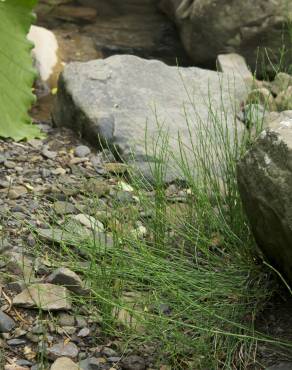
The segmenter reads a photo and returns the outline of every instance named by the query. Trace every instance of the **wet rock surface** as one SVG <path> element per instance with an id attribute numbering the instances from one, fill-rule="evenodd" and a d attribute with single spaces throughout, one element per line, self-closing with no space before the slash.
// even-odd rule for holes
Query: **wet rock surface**
<path id="1" fill-rule="evenodd" d="M 97 55 L 101 57 L 107 57 L 114 54 L 133 54 L 149 59 L 155 58 L 175 66 L 177 62 L 181 65 L 188 65 L 190 61 L 185 52 L 174 25 L 160 10 L 156 0 L 130 0 L 126 1 L 110 0 L 83 1 L 78 5 L 72 0 L 53 8 L 48 0 L 41 1 L 37 10 L 38 16 L 38 23 L 43 26 L 54 29 L 57 35 L 66 59 L 83 60 L 96 59 Z"/>
<path id="2" fill-rule="evenodd" d="M 278 46 L 283 44 L 290 45 L 289 40 L 289 29 L 282 26 L 286 21 L 287 12 L 291 11 L 292 7 L 291 3 L 284 0 L 257 0 L 256 2 L 239 0 L 231 3 L 226 0 L 217 1 L 213 0 L 208 1 L 204 0 L 160 0 L 160 7 L 171 17 L 175 20 L 178 26 L 184 46 L 187 51 L 196 65 L 214 65 L 217 55 L 221 53 L 226 53 L 237 52 L 245 57 L 248 63 L 253 69 L 257 66 L 259 72 L 265 73 L 265 70 L 259 71 L 260 67 L 257 62 L 259 58 L 258 53 L 258 47 L 267 48 L 271 51 L 270 56 L 276 60 L 280 57 Z M 287 65 L 291 64 L 290 55 L 285 61 Z M 280 28 L 284 32 L 277 32 Z M 228 22 L 224 21 L 228 18 Z"/>

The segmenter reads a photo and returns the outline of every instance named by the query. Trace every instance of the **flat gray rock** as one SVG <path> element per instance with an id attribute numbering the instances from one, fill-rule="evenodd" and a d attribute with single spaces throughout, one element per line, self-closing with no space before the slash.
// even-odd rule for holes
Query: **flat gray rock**
<path id="1" fill-rule="evenodd" d="M 170 67 L 161 62 L 153 60 L 145 60 L 134 56 L 124 55 L 118 55 L 102 60 L 97 60 L 84 63 L 72 63 L 66 66 L 59 82 L 58 95 L 53 114 L 54 123 L 58 126 L 67 125 L 96 146 L 107 145 L 126 160 L 131 160 L 148 177 L 149 169 L 148 162 L 158 161 L 152 149 L 153 145 L 161 136 L 161 132 L 167 133 L 169 139 L 170 153 L 179 158 L 180 152 L 179 137 L 186 151 L 191 147 L 190 132 L 195 145 L 201 140 L 198 127 L 203 124 L 210 131 L 210 135 L 218 136 L 218 122 L 223 122 L 223 127 L 227 126 L 231 137 L 234 132 L 235 117 L 240 103 L 246 99 L 248 87 L 241 77 L 228 74 L 195 68 L 184 68 Z M 170 180 L 181 177 L 174 165 L 175 161 L 171 155 L 166 177 Z M 148 150 L 145 149 L 145 134 L 147 126 L 147 142 Z M 213 145 L 210 138 L 209 146 L 206 150 L 210 149 Z M 191 159 L 189 152 L 186 156 Z"/>

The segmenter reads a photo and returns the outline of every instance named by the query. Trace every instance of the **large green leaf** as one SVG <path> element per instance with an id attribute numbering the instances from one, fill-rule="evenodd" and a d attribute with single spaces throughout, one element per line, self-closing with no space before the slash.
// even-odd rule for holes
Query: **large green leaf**
<path id="1" fill-rule="evenodd" d="M 38 0 L 0 0 L 0 137 L 9 138 L 17 140 L 27 139 L 40 136 L 40 132 L 37 126 L 33 125 L 28 114 L 28 110 L 34 101 L 34 96 L 32 93 L 32 87 L 36 74 L 33 68 L 32 63 L 31 51 L 32 45 L 26 38 L 28 31 L 33 19 L 32 10 Z"/>

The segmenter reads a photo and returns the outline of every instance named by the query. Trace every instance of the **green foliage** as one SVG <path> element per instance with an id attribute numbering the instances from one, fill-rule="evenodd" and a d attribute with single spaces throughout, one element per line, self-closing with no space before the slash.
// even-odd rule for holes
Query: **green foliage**
<path id="1" fill-rule="evenodd" d="M 255 330 L 255 319 L 277 287 L 269 269 L 261 264 L 242 209 L 236 182 L 236 163 L 254 138 L 250 131 L 239 137 L 236 129 L 228 132 L 224 117 L 213 112 L 211 102 L 208 110 L 212 118 L 209 123 L 200 120 L 196 134 L 200 136 L 199 145 L 193 144 L 192 149 L 195 160 L 189 160 L 187 148 L 181 142 L 181 153 L 175 162 L 187 181 L 177 187 L 184 198 L 181 202 L 173 200 L 164 181 L 168 159 L 174 155 L 168 148 L 168 135 L 162 132 L 153 145 L 155 149 L 151 156 L 157 159 L 152 170 L 154 182 L 150 184 L 140 175 L 133 174 L 123 182 L 130 180 L 134 202 L 121 202 L 114 196 L 108 196 L 107 203 L 111 207 L 105 207 L 104 201 L 92 194 L 87 194 L 89 214 L 103 221 L 106 228 L 113 238 L 113 246 L 108 247 L 96 237 L 96 230 L 92 227 L 92 239 L 78 244 L 78 252 L 65 243 L 49 249 L 48 254 L 57 268 L 60 262 L 83 276 L 90 289 L 88 297 L 75 297 L 77 306 L 86 308 L 93 319 L 101 322 L 103 334 L 120 340 L 121 346 L 120 351 L 127 353 L 137 350 L 154 351 L 153 360 L 156 368 L 165 363 L 175 369 L 245 369 L 256 363 L 256 349 L 258 343 L 273 343 L 278 349 L 282 346 L 291 348 L 291 343 L 284 343 L 276 338 L 270 338 Z M 143 226 L 147 232 L 143 235 L 137 233 L 137 226 Z M 218 157 L 221 165 L 215 172 L 213 164 Z M 191 121 L 187 118 L 190 135 L 194 132 Z M 43 256 L 44 246 L 40 243 L 39 253 Z M 60 222 L 56 219 L 51 225 L 59 227 Z M 262 122 L 256 122 L 260 128 Z"/>
<path id="2" fill-rule="evenodd" d="M 257 63 L 261 72 L 260 78 L 266 80 L 270 80 L 274 78 L 277 73 L 283 72 L 291 74 L 292 72 L 292 14 L 291 9 L 289 12 L 288 4 L 287 0 L 287 14 L 285 22 L 283 23 L 282 36 L 282 42 L 279 47 L 276 53 L 268 49 L 260 47 L 258 50 Z"/>
<path id="3" fill-rule="evenodd" d="M 28 110 L 34 101 L 34 96 L 32 93 L 32 85 L 36 75 L 32 65 L 32 58 L 30 53 L 32 46 L 26 37 L 33 19 L 32 10 L 36 3 L 36 0 L 2 0 L 0 3 L 0 137 L 9 138 L 17 140 L 27 139 L 40 136 L 40 132 L 38 128 L 31 124 L 31 120 L 28 114 Z"/>

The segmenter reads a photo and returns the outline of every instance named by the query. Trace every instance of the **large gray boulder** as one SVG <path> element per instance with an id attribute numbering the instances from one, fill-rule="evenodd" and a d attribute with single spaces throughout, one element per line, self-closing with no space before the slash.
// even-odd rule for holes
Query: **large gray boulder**
<path id="1" fill-rule="evenodd" d="M 251 67 L 255 68 L 258 52 L 258 47 L 264 47 L 270 51 L 269 55 L 272 60 L 274 56 L 278 57 L 280 48 L 283 46 L 283 40 L 287 47 L 291 47 L 291 43 L 288 30 L 284 31 L 284 39 L 283 36 L 283 29 L 287 22 L 287 16 L 292 10 L 292 1 L 288 0 L 238 0 L 234 1 L 226 0 L 161 0 L 161 7 L 168 15 L 174 19 L 180 31 L 182 41 L 187 51 L 197 65 L 214 64 L 217 54 L 236 52 L 243 55 Z M 285 54 L 287 65 L 291 64 L 292 58 L 292 53 Z M 261 67 L 260 62 L 257 67 Z M 277 58 L 274 62 L 278 63 Z"/>
<path id="2" fill-rule="evenodd" d="M 272 113 L 269 118 L 268 127 L 261 133 L 256 141 L 238 165 L 238 181 L 241 197 L 253 232 L 257 243 L 273 266 L 292 284 L 292 170 L 292 111 L 287 111 L 280 114 Z"/>
<path id="3" fill-rule="evenodd" d="M 152 145 L 159 138 L 162 127 L 164 133 L 168 134 L 171 154 L 178 157 L 180 153 L 180 146 L 178 140 L 178 134 L 187 151 L 192 145 L 190 137 L 191 132 L 194 146 L 199 139 L 199 126 L 208 127 L 209 135 L 205 148 L 206 152 L 214 145 L 211 141 L 212 133 L 215 137 L 219 128 L 228 129 L 231 138 L 235 135 L 235 116 L 241 102 L 246 99 L 248 88 L 240 76 L 205 70 L 197 68 L 184 68 L 170 67 L 159 61 L 147 60 L 132 56 L 113 56 L 104 60 L 97 60 L 85 63 L 74 63 L 67 65 L 59 81 L 58 94 L 52 118 L 57 126 L 65 125 L 73 129 L 95 146 L 107 145 L 126 160 L 131 160 L 134 154 L 134 162 L 147 176 L 148 162 L 155 161 Z M 167 176 L 169 180 L 179 176 L 172 165 L 175 161 L 170 158 Z M 147 137 L 148 151 L 145 147 L 145 132 Z M 236 133 L 240 133 L 240 127 L 237 127 Z"/>

